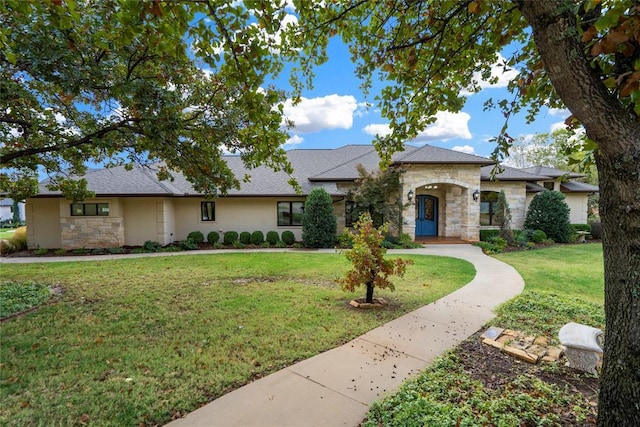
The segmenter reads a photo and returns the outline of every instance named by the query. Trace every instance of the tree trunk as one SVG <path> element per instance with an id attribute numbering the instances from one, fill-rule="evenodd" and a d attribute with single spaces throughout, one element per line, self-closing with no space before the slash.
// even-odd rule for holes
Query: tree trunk
<path id="1" fill-rule="evenodd" d="M 365 302 L 368 303 L 373 303 L 374 286 L 370 283 L 367 283 L 366 288 L 366 298 Z"/>
<path id="2" fill-rule="evenodd" d="M 526 0 L 518 2 L 520 10 L 531 26 L 536 44 L 555 89 L 568 108 L 583 125 L 589 137 L 599 145 L 596 154 L 600 188 L 600 212 L 602 224 L 605 277 L 605 307 L 606 321 L 604 363 L 600 383 L 598 426 L 640 426 L 640 124 L 634 115 L 626 111 L 616 97 L 610 94 L 595 71 L 589 65 L 583 51 L 574 14 L 575 4 L 570 1 L 559 2 Z"/>

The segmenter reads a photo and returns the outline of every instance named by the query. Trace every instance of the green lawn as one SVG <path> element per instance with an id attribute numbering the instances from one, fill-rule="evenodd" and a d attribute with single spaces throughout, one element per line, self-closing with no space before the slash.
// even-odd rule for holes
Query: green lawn
<path id="1" fill-rule="evenodd" d="M 364 427 L 388 426 L 410 426 L 543 425 L 564 425 L 567 415 L 579 425 L 590 416 L 590 422 L 594 421 L 592 406 L 579 392 L 556 384 L 551 378 L 555 375 L 577 376 L 586 374 L 559 374 L 560 367 L 554 364 L 538 366 L 538 375 L 529 372 L 512 378 L 493 375 L 492 387 L 488 387 L 465 369 L 462 354 L 454 351 L 438 359 L 418 377 L 405 383 L 398 392 L 371 406 Z M 602 247 L 599 243 L 598 244 L 566 245 L 542 249 L 493 255 L 516 268 L 525 280 L 525 290 L 521 295 L 502 305 L 497 311 L 498 316 L 490 323 L 502 327 L 525 331 L 537 335 L 545 335 L 556 345 L 559 327 L 570 321 L 574 321 L 604 328 L 603 292 L 604 288 Z M 480 350 L 478 354 L 490 355 L 492 350 Z"/>
<path id="2" fill-rule="evenodd" d="M 0 239 L 7 239 L 11 237 L 15 231 L 15 229 L 0 229 Z"/>
<path id="3" fill-rule="evenodd" d="M 249 381 L 343 343 L 389 320 L 447 294 L 470 281 L 475 273 L 471 265 L 463 261 L 439 257 L 405 256 L 415 261 L 404 278 L 395 280 L 396 292 L 376 292 L 376 296 L 388 299 L 391 306 L 383 310 L 361 311 L 348 306 L 349 298 L 364 296 L 364 288 L 357 295 L 345 294 L 336 284 L 336 279 L 349 268 L 344 257 L 337 254 L 292 253 L 238 253 L 46 264 L 2 265 L 2 280 L 30 281 L 63 287 L 65 293 L 60 299 L 29 314 L 1 323 L 0 370 L 0 425 L 60 425 L 75 424 L 120 425 L 161 424 Z"/>

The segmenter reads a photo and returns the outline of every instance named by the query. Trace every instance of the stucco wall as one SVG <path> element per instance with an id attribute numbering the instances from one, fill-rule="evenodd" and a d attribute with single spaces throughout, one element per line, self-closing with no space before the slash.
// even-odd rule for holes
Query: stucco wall
<path id="1" fill-rule="evenodd" d="M 60 214 L 59 199 L 55 198 L 48 199 L 27 199 L 25 208 L 25 212 L 27 229 L 27 242 L 30 249 L 42 248 L 53 249 L 61 248 L 60 220 Z"/>
<path id="2" fill-rule="evenodd" d="M 438 235 L 448 237 L 458 237 L 464 240 L 475 241 L 479 239 L 479 203 L 473 201 L 472 195 L 475 190 L 480 188 L 480 165 L 441 164 L 413 164 L 404 166 L 406 171 L 402 178 L 403 186 L 403 202 L 406 206 L 403 212 L 403 232 L 415 238 L 415 203 L 409 203 L 407 197 L 408 190 L 413 189 L 415 195 L 428 194 L 436 195 L 439 199 L 439 228 Z M 424 186 L 437 185 L 438 194 Z"/>
<path id="3" fill-rule="evenodd" d="M 526 215 L 527 201 L 526 184 L 523 182 L 500 181 L 494 182 L 483 181 L 481 185 L 481 191 L 490 191 L 499 192 L 504 189 L 505 193 L 512 217 L 511 224 L 511 229 L 519 230 L 524 228 L 524 223 Z M 485 228 L 497 228 L 493 226 L 482 227 Z"/>
<path id="4" fill-rule="evenodd" d="M 588 208 L 588 194 L 584 193 L 565 193 L 565 199 L 570 209 L 570 223 L 575 224 L 587 224 Z"/>
<path id="5" fill-rule="evenodd" d="M 170 243 L 170 231 L 166 232 L 167 229 L 173 229 L 173 224 L 171 224 L 172 214 L 167 221 L 165 210 L 171 210 L 171 201 L 163 198 L 151 197 L 128 197 L 121 199 L 122 203 L 125 232 L 125 245 L 136 246 L 143 245 L 145 241 L 150 240 L 155 241 L 164 245 Z"/>
<path id="6" fill-rule="evenodd" d="M 175 233 L 174 240 L 185 239 L 188 234 L 193 231 L 201 231 L 205 236 L 211 231 L 218 231 L 222 239 L 222 234 L 227 231 L 244 232 L 262 231 L 265 235 L 269 231 L 276 231 L 281 235 L 283 231 L 289 230 L 293 232 L 297 240 L 301 239 L 302 226 L 282 227 L 277 227 L 277 201 L 304 201 L 304 197 L 296 198 L 274 198 L 266 197 L 264 198 L 227 198 L 215 200 L 215 221 L 201 221 L 200 210 L 200 202 L 205 200 L 201 198 L 174 198 L 175 219 Z"/>

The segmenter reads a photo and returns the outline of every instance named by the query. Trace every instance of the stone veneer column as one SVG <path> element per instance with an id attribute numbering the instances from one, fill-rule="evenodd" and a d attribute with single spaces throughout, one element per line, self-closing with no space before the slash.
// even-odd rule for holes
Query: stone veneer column
<path id="1" fill-rule="evenodd" d="M 61 245 L 63 249 L 90 248 L 95 248 L 118 247 L 124 245 L 124 229 L 123 218 L 119 217 L 97 217 L 71 217 L 61 218 Z"/>

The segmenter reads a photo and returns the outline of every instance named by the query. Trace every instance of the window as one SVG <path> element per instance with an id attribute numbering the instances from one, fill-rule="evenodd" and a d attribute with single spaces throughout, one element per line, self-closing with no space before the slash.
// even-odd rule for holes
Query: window
<path id="1" fill-rule="evenodd" d="M 304 202 L 278 202 L 277 204 L 278 226 L 302 226 L 302 219 L 304 211 Z"/>
<path id="2" fill-rule="evenodd" d="M 109 207 L 107 203 L 75 203 L 70 205 L 71 207 L 71 216 L 109 216 Z"/>
<path id="3" fill-rule="evenodd" d="M 543 184 L 544 187 L 549 190 L 554 190 L 554 182 L 552 181 L 545 181 Z"/>
<path id="4" fill-rule="evenodd" d="M 480 197 L 480 225 L 483 226 L 493 225 L 493 217 L 496 211 L 496 204 L 498 200 L 498 194 L 500 193 L 489 191 L 482 191 Z"/>
<path id="5" fill-rule="evenodd" d="M 211 201 L 203 201 L 205 202 L 201 202 L 201 220 L 204 221 L 215 221 L 215 202 Z"/>
<path id="6" fill-rule="evenodd" d="M 352 227 L 355 222 L 354 218 L 355 210 L 355 202 L 351 201 L 345 201 L 345 226 L 348 227 Z"/>

